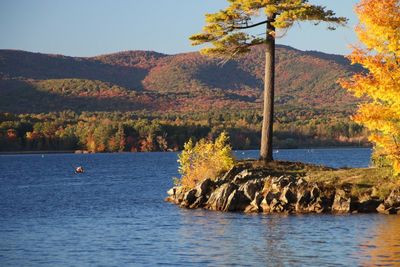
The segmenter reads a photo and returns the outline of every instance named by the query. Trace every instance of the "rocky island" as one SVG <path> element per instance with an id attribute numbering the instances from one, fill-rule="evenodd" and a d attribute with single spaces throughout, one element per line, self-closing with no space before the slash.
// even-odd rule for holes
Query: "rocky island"
<path id="1" fill-rule="evenodd" d="M 175 186 L 168 191 L 168 196 L 165 200 L 176 204 L 184 208 L 194 209 L 199 208 L 218 211 L 257 213 L 371 213 L 400 214 L 400 185 L 392 176 L 389 169 L 375 168 L 354 168 L 337 169 L 298 162 L 276 161 L 266 163 L 255 160 L 244 160 L 236 163 L 232 168 L 215 179 L 209 178 L 200 181 L 192 188 L 182 186 Z"/>

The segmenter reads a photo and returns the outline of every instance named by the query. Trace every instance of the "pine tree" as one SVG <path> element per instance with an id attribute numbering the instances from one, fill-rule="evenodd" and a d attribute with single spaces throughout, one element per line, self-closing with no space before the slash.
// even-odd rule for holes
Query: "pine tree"
<path id="1" fill-rule="evenodd" d="M 201 52 L 206 55 L 229 58 L 235 57 L 250 51 L 251 46 L 264 44 L 265 48 L 265 67 L 264 98 L 263 119 L 260 158 L 267 162 L 273 160 L 272 153 L 273 122 L 274 110 L 274 92 L 275 47 L 276 31 L 280 29 L 289 29 L 296 21 L 312 21 L 316 24 L 323 22 L 329 23 L 328 29 L 335 29 L 334 25 L 344 25 L 348 19 L 341 17 L 336 17 L 334 12 L 321 6 L 311 4 L 306 0 L 228 0 L 229 4 L 228 7 L 213 14 L 206 14 L 206 23 L 202 33 L 194 35 L 190 37 L 193 45 L 200 45 L 206 43 L 210 43 L 212 47 L 203 48 Z M 265 26 L 265 33 L 264 37 L 254 36 L 245 31 L 258 26 Z M 261 21 L 254 22 L 260 17 L 262 17 Z"/>
<path id="2" fill-rule="evenodd" d="M 400 173 L 400 0 L 362 0 L 356 7 L 356 12 L 359 17 L 360 23 L 356 28 L 356 32 L 364 47 L 355 47 L 352 53 L 349 57 L 354 64 L 359 63 L 368 71 L 364 73 L 356 74 L 349 80 L 342 80 L 341 85 L 345 88 L 353 92 L 357 97 L 367 96 L 371 101 L 360 105 L 356 115 L 354 117 L 355 121 L 360 123 L 370 130 L 371 134 L 369 138 L 375 145 L 375 152 L 381 154 L 388 159 L 394 168 L 396 173 Z"/>

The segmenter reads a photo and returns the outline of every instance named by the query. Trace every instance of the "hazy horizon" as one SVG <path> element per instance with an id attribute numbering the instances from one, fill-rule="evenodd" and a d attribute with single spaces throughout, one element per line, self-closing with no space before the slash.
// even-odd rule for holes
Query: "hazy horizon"
<path id="1" fill-rule="evenodd" d="M 226 0 L 202 0 L 184 1 L 176 0 L 149 2 L 143 0 L 110 2 L 102 0 L 81 2 L 73 0 L 67 2 L 59 0 L 39 0 L 35 1 L 23 0 L 17 1 L 5 0 L 0 2 L 0 32 L 2 36 L 0 43 L 0 49 L 9 49 L 79 57 L 87 57 L 124 51 L 137 50 L 154 51 L 165 54 L 176 54 L 196 51 L 200 48 L 191 46 L 188 37 L 200 31 L 204 24 L 204 14 L 215 12 L 226 6 Z M 314 26 L 310 23 L 299 23 L 290 30 L 286 36 L 277 40 L 278 44 L 286 45 L 304 51 L 318 51 L 331 54 L 348 54 L 350 50 L 347 46 L 357 41 L 352 28 L 358 21 L 353 12 L 353 7 L 357 0 L 342 0 L 327 4 L 322 0 L 313 0 L 309 2 L 325 5 L 336 12 L 338 16 L 347 16 L 350 20 L 348 26 L 334 31 L 327 31 L 325 25 Z"/>

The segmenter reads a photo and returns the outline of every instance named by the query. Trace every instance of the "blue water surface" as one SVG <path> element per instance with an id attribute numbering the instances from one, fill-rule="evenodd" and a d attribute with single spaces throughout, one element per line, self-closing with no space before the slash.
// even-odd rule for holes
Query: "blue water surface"
<path id="1" fill-rule="evenodd" d="M 163 200 L 172 184 L 171 177 L 177 176 L 177 153 L 132 153 L 128 154 L 70 154 L 0 155 L 0 266 L 310 266 L 372 266 L 380 264 L 400 265 L 400 217 L 374 214 L 370 215 L 254 215 L 182 209 Z M 275 158 L 324 164 L 334 167 L 346 166 L 365 167 L 369 165 L 370 149 L 300 149 L 275 151 Z M 258 151 L 237 151 L 239 158 L 257 157 Z M 86 168 L 85 174 L 75 174 L 72 167 L 82 165 Z"/>

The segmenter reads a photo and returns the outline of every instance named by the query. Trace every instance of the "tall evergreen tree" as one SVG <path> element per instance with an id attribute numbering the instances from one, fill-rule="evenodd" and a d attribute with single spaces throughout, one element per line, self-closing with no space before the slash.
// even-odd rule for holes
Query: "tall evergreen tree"
<path id="1" fill-rule="evenodd" d="M 328 29 L 334 30 L 336 25 L 344 25 L 348 19 L 341 17 L 336 17 L 334 12 L 325 8 L 326 7 L 311 4 L 306 0 L 226 0 L 230 3 L 228 7 L 213 14 L 206 14 L 206 24 L 201 33 L 190 37 L 193 45 L 198 45 L 206 43 L 210 43 L 212 47 L 203 48 L 201 52 L 206 55 L 231 58 L 250 51 L 250 47 L 263 44 L 265 47 L 265 69 L 264 92 L 264 100 L 262 134 L 260 152 L 260 159 L 267 162 L 273 160 L 272 151 L 273 127 L 274 106 L 275 48 L 276 30 L 289 28 L 297 21 L 313 21 L 315 25 L 321 22 L 326 22 L 329 24 Z M 265 35 L 262 37 L 249 34 L 245 30 L 259 26 L 265 27 Z M 263 17 L 260 21 L 256 21 L 259 17 Z"/>

